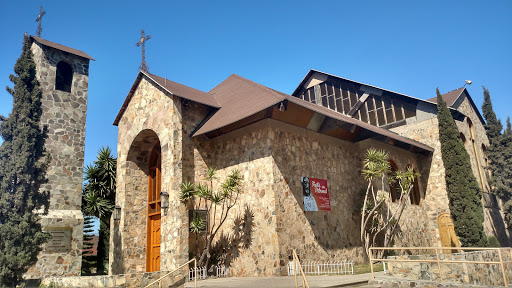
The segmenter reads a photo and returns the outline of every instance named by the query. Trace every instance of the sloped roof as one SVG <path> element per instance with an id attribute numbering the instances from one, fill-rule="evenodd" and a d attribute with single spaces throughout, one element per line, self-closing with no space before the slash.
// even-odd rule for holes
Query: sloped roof
<path id="1" fill-rule="evenodd" d="M 447 103 L 447 106 L 451 107 L 456 101 L 460 96 L 465 89 L 466 88 L 462 87 L 451 91 L 440 96 L 444 99 L 443 100 Z M 437 97 L 434 97 L 427 100 L 428 101 L 435 103 L 437 103 Z"/>
<path id="2" fill-rule="evenodd" d="M 437 105 L 437 96 L 426 100 L 414 97 L 404 94 L 385 89 L 375 86 L 352 80 L 320 71 L 311 69 L 306 75 L 301 82 L 297 87 L 292 94 L 293 96 L 297 96 L 306 82 L 312 77 L 314 73 L 318 73 L 351 82 L 356 84 L 374 88 L 405 98 L 420 102 L 425 103 L 429 105 Z M 466 94 L 477 115 L 482 123 L 482 124 L 486 124 L 480 112 L 469 95 L 464 87 L 454 90 L 442 95 L 443 99 L 447 102 L 447 105 L 452 112 L 452 113 L 459 113 L 459 115 L 466 116 L 461 112 L 455 108 L 451 107 L 464 91 L 466 91 Z"/>
<path id="3" fill-rule="evenodd" d="M 226 126 L 243 119 L 279 103 L 286 100 L 313 111 L 328 117 L 347 123 L 355 125 L 363 129 L 419 148 L 430 152 L 434 151 L 434 149 L 417 141 L 401 136 L 391 131 L 369 124 L 363 122 L 327 108 L 286 94 L 269 88 L 234 74 L 228 78 L 209 92 L 215 97 L 222 107 L 212 115 L 192 136 L 198 136 Z"/>
<path id="4" fill-rule="evenodd" d="M 440 96 L 446 101 L 447 105 L 447 106 L 451 108 L 460 97 L 463 94 L 467 95 L 467 99 L 469 100 L 470 104 L 478 117 L 480 121 L 483 125 L 485 125 L 485 121 L 476 105 L 469 94 L 469 93 L 465 87 L 463 87 L 451 91 Z M 434 97 L 427 100 L 428 101 L 432 102 L 437 104 L 437 97 Z"/>
<path id="5" fill-rule="evenodd" d="M 225 126 L 252 115 L 284 100 L 283 96 L 274 90 L 234 74 L 233 74 L 211 90 L 209 94 L 213 95 L 221 107 L 210 119 L 193 134 L 193 136 L 200 135 Z"/>
<path id="6" fill-rule="evenodd" d="M 92 60 L 96 60 L 84 52 L 76 49 L 72 48 L 56 43 L 46 40 L 37 36 L 30 36 L 31 39 L 36 42 L 49 47 L 62 51 L 75 55 L 88 59 Z"/>
<path id="7" fill-rule="evenodd" d="M 138 75 L 127 96 L 113 124 L 113 125 L 117 126 L 128 106 L 138 85 L 143 77 L 147 77 L 151 81 L 162 88 L 169 93 L 178 97 L 203 104 L 210 106 L 214 108 L 219 108 L 219 105 L 213 96 L 205 92 L 180 84 L 155 75 L 149 73 L 141 70 Z"/>

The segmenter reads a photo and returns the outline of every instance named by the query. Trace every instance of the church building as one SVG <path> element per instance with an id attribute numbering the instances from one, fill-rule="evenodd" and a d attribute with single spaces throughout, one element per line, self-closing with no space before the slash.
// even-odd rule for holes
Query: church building
<path id="1" fill-rule="evenodd" d="M 232 241 L 223 251 L 225 264 L 229 265 L 232 276 L 265 276 L 286 274 L 286 265 L 293 249 L 306 261 L 349 260 L 363 262 L 363 246 L 359 237 L 361 190 L 367 186 L 361 172 L 365 152 L 372 147 L 384 150 L 389 154 L 392 170 L 404 170 L 409 167 L 421 174 L 416 183 L 401 221 L 396 246 L 456 246 L 458 241 L 453 235 L 439 139 L 436 99 L 424 100 L 314 70 L 309 71 L 292 94 L 288 95 L 233 74 L 207 93 L 140 70 L 114 122 L 118 129 L 118 159 L 116 204 L 120 209 L 120 216 L 112 220 L 109 269 L 111 274 L 172 270 L 190 259 L 193 243 L 189 229 L 189 209 L 179 200 L 180 184 L 186 181 L 201 182 L 208 168 L 216 168 L 220 180 L 237 168 L 243 177 L 243 191 L 222 232 L 223 239 L 233 239 L 232 232 L 237 218 L 252 219 L 243 243 Z M 486 233 L 497 237 L 503 246 L 509 244 L 498 203 L 488 191 L 486 148 L 489 144 L 484 127 L 484 120 L 464 86 L 443 95 L 450 108 L 471 159 L 473 172 L 482 190 Z M 304 206 L 303 181 L 307 177 L 313 185 L 321 185 L 327 197 L 313 208 Z M 163 208 L 160 193 L 169 195 L 168 208 Z M 390 197 L 396 202 L 397 197 L 391 193 Z"/>

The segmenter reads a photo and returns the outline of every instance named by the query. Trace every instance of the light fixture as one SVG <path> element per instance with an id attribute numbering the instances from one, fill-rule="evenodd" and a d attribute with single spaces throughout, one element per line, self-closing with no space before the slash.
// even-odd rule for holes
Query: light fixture
<path id="1" fill-rule="evenodd" d="M 161 192 L 160 194 L 161 204 L 161 208 L 166 209 L 169 207 L 169 194 L 166 192 Z"/>
<path id="2" fill-rule="evenodd" d="M 120 220 L 121 216 L 121 206 L 117 205 L 116 205 L 113 212 L 113 216 L 114 220 Z"/>
<path id="3" fill-rule="evenodd" d="M 465 80 L 465 83 L 463 87 L 465 87 L 467 85 L 471 85 L 472 83 L 472 81 L 470 80 Z"/>

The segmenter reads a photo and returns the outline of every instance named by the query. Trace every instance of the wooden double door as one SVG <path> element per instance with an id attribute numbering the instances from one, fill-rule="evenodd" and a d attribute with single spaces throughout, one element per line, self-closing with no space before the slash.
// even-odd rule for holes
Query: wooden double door
<path id="1" fill-rule="evenodd" d="M 160 271 L 160 254 L 161 232 L 161 202 L 160 198 L 161 186 L 161 155 L 159 142 L 152 150 L 150 157 L 148 179 L 148 188 L 147 233 L 147 237 L 146 260 L 147 258 L 146 271 L 149 272 Z"/>

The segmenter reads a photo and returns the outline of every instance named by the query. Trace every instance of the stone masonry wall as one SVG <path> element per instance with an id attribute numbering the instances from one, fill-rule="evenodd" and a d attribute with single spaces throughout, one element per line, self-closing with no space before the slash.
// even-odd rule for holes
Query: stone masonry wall
<path id="1" fill-rule="evenodd" d="M 427 120 L 406 125 L 394 128 L 390 130 L 400 135 L 422 143 L 434 148 L 433 155 L 427 161 L 431 165 L 423 165 L 419 172 L 426 183 L 426 192 L 425 197 L 421 200 L 421 205 L 425 210 L 427 214 L 427 225 L 431 240 L 431 245 L 437 247 L 441 246 L 441 242 L 437 220 L 440 215 L 444 213 L 450 213 L 449 208 L 449 200 L 446 192 L 445 171 L 442 159 L 437 118 L 432 118 Z"/>
<path id="2" fill-rule="evenodd" d="M 363 258 L 362 246 L 359 239 L 360 216 L 357 207 L 357 192 L 366 185 L 360 173 L 362 158 L 368 147 L 385 148 L 402 171 L 408 164 L 423 170 L 422 163 L 415 154 L 383 143 L 370 140 L 360 144 L 354 144 L 276 121 L 267 119 L 227 134 L 212 139 L 202 138 L 195 139 L 194 161 L 195 173 L 193 177 L 197 183 L 204 177 L 204 171 L 210 166 L 218 169 L 217 176 L 220 181 L 234 168 L 239 169 L 244 177 L 244 188 L 236 209 L 224 226 L 222 240 L 229 243 L 218 243 L 227 251 L 226 264 L 230 265 L 231 275 L 245 276 L 280 275 L 286 273 L 285 267 L 292 249 L 297 249 L 301 259 L 308 261 L 330 260 L 334 258 L 362 262 Z M 299 182 L 301 176 L 317 177 L 328 180 L 332 208 L 332 212 L 303 212 L 302 187 Z M 423 222 L 416 220 L 427 217 L 422 206 L 410 205 L 402 219 L 401 226 L 404 231 L 401 236 L 420 246 L 430 245 L 428 231 Z M 246 206 L 249 209 L 253 224 L 249 239 L 241 237 L 238 242 L 232 240 L 237 238 L 235 226 L 236 219 L 247 214 Z"/>
<path id="3" fill-rule="evenodd" d="M 504 285 L 503 276 L 500 264 L 446 263 L 441 263 L 439 268 L 436 262 L 431 263 L 423 262 L 388 262 L 386 263 L 389 276 L 396 278 L 402 278 L 414 280 L 429 280 L 439 282 L 455 282 L 476 285 L 487 285 L 495 287 Z M 500 262 L 500 256 L 497 250 L 489 250 L 487 251 L 467 251 L 463 253 L 444 254 L 439 250 L 439 261 L 459 261 Z M 512 263 L 506 263 L 512 260 L 512 256 L 510 248 L 501 250 L 501 257 L 504 266 L 505 274 L 508 280 L 512 279 Z M 436 254 L 430 255 L 404 256 L 389 257 L 389 259 L 408 260 L 436 260 Z M 433 253 L 433 251 L 428 252 Z"/>
<path id="4" fill-rule="evenodd" d="M 221 240 L 215 244 L 217 251 L 226 251 L 224 263 L 230 265 L 230 274 L 236 276 L 267 276 L 279 274 L 278 240 L 276 229 L 275 192 L 272 188 L 273 183 L 272 172 L 272 160 L 269 139 L 268 140 L 269 128 L 260 122 L 236 131 L 197 144 L 195 153 L 196 182 L 202 180 L 207 167 L 213 167 L 217 169 L 217 179 L 222 182 L 233 169 L 238 169 L 243 177 L 243 191 L 238 200 L 238 204 L 231 210 L 228 218 L 219 234 Z M 240 225 L 244 218 L 248 221 L 245 227 Z"/>
<path id="5" fill-rule="evenodd" d="M 316 133 L 312 131 L 273 121 L 270 137 L 272 144 L 272 153 L 274 161 L 274 186 L 278 217 L 277 231 L 279 235 L 281 274 L 286 273 L 284 266 L 292 249 L 296 249 L 299 256 L 304 261 L 351 260 L 361 263 L 365 260 L 359 233 L 360 229 L 359 191 L 365 188 L 366 184 L 361 174 L 362 160 L 367 149 L 371 147 L 386 150 L 392 160 L 396 162 L 402 171 L 409 165 L 418 168 L 417 155 L 371 139 L 355 144 Z M 327 179 L 331 206 L 331 212 L 318 212 L 304 211 L 302 189 L 300 176 Z M 408 205 L 399 225 L 404 231 L 401 236 L 418 245 L 430 245 L 429 232 L 422 221 L 416 220 L 426 218 L 426 213 L 421 205 Z"/>
<path id="6" fill-rule="evenodd" d="M 83 226 L 83 218 L 80 211 L 85 139 L 85 128 L 87 105 L 89 59 L 84 58 L 54 49 L 34 42 L 31 47 L 36 65 L 36 75 L 41 84 L 42 92 L 42 107 L 43 111 L 41 122 L 48 127 L 48 137 L 45 144 L 46 150 L 51 157 L 51 162 L 47 171 L 48 183 L 40 189 L 50 192 L 50 200 L 49 213 L 42 217 L 43 229 L 47 231 L 53 231 L 61 229 L 71 229 L 71 233 L 65 235 L 70 238 L 63 242 L 71 242 L 68 248 L 58 249 L 49 249 L 46 245 L 43 251 L 39 256 L 37 264 L 29 269 L 25 276 L 27 278 L 38 278 L 51 275 L 58 276 L 67 276 L 80 275 Z M 71 92 L 67 92 L 55 90 L 56 66 L 60 61 L 64 61 L 71 65 L 73 72 Z"/>
<path id="7" fill-rule="evenodd" d="M 149 153 L 154 145 L 159 142 L 161 147 L 162 169 L 161 190 L 169 193 L 169 209 L 162 212 L 161 233 L 162 237 L 161 248 L 161 270 L 171 270 L 188 260 L 188 215 L 186 210 L 179 200 L 179 186 L 182 180 L 182 119 L 180 99 L 157 88 L 144 76 L 138 86 L 119 124 L 118 145 L 118 160 L 116 205 L 120 205 L 122 210 L 121 219 L 116 221 L 112 220 L 113 225 L 110 242 L 111 250 L 109 269 L 110 274 L 141 272 L 146 271 L 147 195 L 147 174 Z"/>
<path id="8" fill-rule="evenodd" d="M 465 147 L 470 157 L 471 165 L 474 174 L 481 188 L 485 192 L 490 192 L 490 187 L 488 181 L 490 173 L 486 168 L 489 162 L 485 153 L 484 146 L 486 149 L 489 145 L 489 141 L 486 134 L 485 128 L 476 113 L 468 98 L 465 97 L 457 108 L 470 119 L 473 126 L 473 135 L 471 133 L 467 118 L 464 122 L 456 121 L 457 126 L 460 132 L 463 133 L 466 139 Z M 502 246 L 510 246 L 512 243 L 510 240 L 510 235 L 505 227 L 503 211 L 498 207 L 484 207 L 484 229 L 487 235 L 493 235 L 497 237 Z"/>

